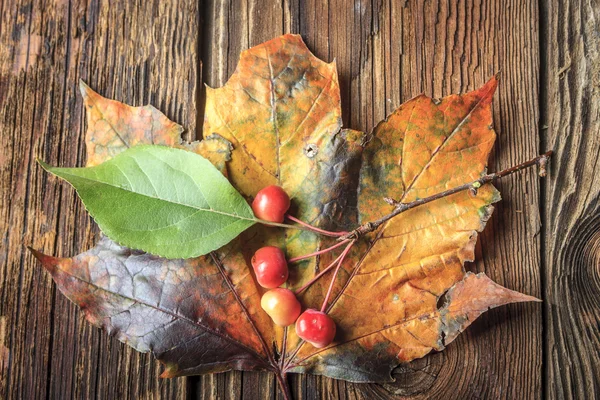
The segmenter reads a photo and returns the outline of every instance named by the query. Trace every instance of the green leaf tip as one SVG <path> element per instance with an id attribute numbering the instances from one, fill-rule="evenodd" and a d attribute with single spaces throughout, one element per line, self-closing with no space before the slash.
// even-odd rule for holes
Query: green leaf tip
<path id="1" fill-rule="evenodd" d="M 36 162 L 45 170 L 49 172 L 53 167 L 45 162 L 40 158 L 36 158 Z"/>

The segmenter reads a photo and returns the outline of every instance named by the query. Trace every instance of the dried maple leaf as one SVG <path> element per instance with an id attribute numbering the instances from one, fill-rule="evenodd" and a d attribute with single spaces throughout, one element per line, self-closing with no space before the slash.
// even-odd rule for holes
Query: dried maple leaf
<path id="1" fill-rule="evenodd" d="M 151 144 L 168 146 L 185 149 L 199 154 L 208 159 L 226 175 L 225 162 L 230 160 L 231 145 L 228 141 L 217 135 L 208 136 L 205 140 L 188 143 L 182 142 L 181 135 L 184 130 L 182 126 L 170 120 L 161 112 L 151 105 L 139 107 L 133 107 L 120 102 L 102 97 L 81 80 L 80 89 L 87 115 L 87 127 L 86 138 L 87 158 L 86 167 L 98 165 L 120 153 L 130 147 L 141 144 Z"/>
<path id="2" fill-rule="evenodd" d="M 463 262 L 473 259 L 477 232 L 483 229 L 500 194 L 489 184 L 479 188 L 477 196 L 462 191 L 402 213 L 357 241 L 336 280 L 329 311 L 339 328 L 333 344 L 319 350 L 299 340 L 291 329 L 277 328 L 260 308 L 260 296 L 264 291 L 256 282 L 249 263 L 254 250 L 268 243 L 282 246 L 290 258 L 331 245 L 333 240 L 307 232 L 254 226 L 228 245 L 208 255 L 192 260 L 168 260 L 123 248 L 104 237 L 94 249 L 73 258 L 53 258 L 34 251 L 63 293 L 82 308 L 88 320 L 142 352 L 150 351 L 167 366 L 162 376 L 168 377 L 239 369 L 272 371 L 282 383 L 287 372 L 307 372 L 359 382 L 389 380 L 391 370 L 399 363 L 421 357 L 433 350 L 441 350 L 486 309 L 509 303 L 536 300 L 496 285 L 485 276 L 465 273 Z M 291 195 L 293 215 L 327 229 L 349 230 L 391 212 L 383 202 L 384 196 L 404 203 L 433 195 L 482 177 L 494 138 L 490 103 L 497 84 L 495 77 L 473 93 L 450 96 L 436 103 L 423 95 L 406 102 L 368 135 L 341 128 L 339 90 L 335 65 L 322 62 L 310 53 L 298 35 L 286 35 L 243 52 L 236 72 L 222 89 L 207 89 L 204 140 L 191 145 L 218 166 L 241 193 L 249 198 L 265 185 L 280 184 Z M 138 142 L 179 146 L 180 128 L 151 106 L 134 108 L 104 98 L 82 86 L 88 112 L 88 161 L 94 165 Z M 289 283 L 293 289 L 301 286 L 336 256 L 330 253 L 292 265 Z M 326 275 L 301 295 L 303 306 L 318 307 L 324 298 L 330 275 Z M 436 306 L 443 295 L 446 301 L 442 307 Z"/>
<path id="3" fill-rule="evenodd" d="M 363 246 L 352 253 L 352 262 L 345 263 L 349 276 L 340 278 L 339 294 L 327 311 L 337 324 L 341 333 L 334 344 L 325 349 L 317 349 L 305 344 L 298 344 L 289 362 L 295 372 L 317 372 L 349 380 L 375 380 L 389 374 L 390 369 L 401 361 L 408 361 L 444 347 L 442 334 L 445 325 L 437 306 L 438 299 L 450 288 L 465 278 L 464 261 L 473 261 L 477 232 L 483 229 L 493 210 L 491 203 L 499 200 L 499 194 L 490 184 L 480 188 L 476 197 L 465 191 L 434 201 L 426 206 L 410 210 L 392 219 L 371 235 Z M 379 124 L 367 139 L 360 176 L 359 214 L 361 222 L 374 221 L 383 214 L 380 204 L 385 196 L 406 203 L 473 181 L 484 173 L 487 159 L 495 139 L 490 104 L 497 80 L 492 79 L 480 89 L 462 96 L 449 96 L 437 104 L 425 96 L 420 96 L 405 103 L 386 120 Z M 352 359 L 366 361 L 355 363 L 353 369 L 345 371 L 340 368 Z M 377 359 L 371 356 L 376 349 Z"/>

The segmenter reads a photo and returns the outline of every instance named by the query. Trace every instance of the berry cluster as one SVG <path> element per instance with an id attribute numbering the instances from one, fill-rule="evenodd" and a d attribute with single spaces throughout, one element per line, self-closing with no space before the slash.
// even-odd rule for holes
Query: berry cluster
<path id="1" fill-rule="evenodd" d="M 259 284 L 270 290 L 264 294 L 261 300 L 261 306 L 277 325 L 288 326 L 294 323 L 297 335 L 317 348 L 323 348 L 332 343 L 336 332 L 335 322 L 326 314 L 327 305 L 334 286 L 335 280 L 345 258 L 356 241 L 360 236 L 373 231 L 386 222 L 405 211 L 467 189 L 475 196 L 478 188 L 485 184 L 533 165 L 540 166 L 540 176 L 545 176 L 548 159 L 553 152 L 550 151 L 529 161 L 496 173 L 485 175 L 472 182 L 406 203 L 402 203 L 391 198 L 384 198 L 387 203 L 395 207 L 392 212 L 377 220 L 362 225 L 351 232 L 331 232 L 310 225 L 286 213 L 290 206 L 290 198 L 281 187 L 273 185 L 260 190 L 252 204 L 254 215 L 268 225 L 293 227 L 289 225 L 281 225 L 285 218 L 300 225 L 300 229 L 309 230 L 322 235 L 339 238 L 337 244 L 325 249 L 287 260 L 281 249 L 271 246 L 258 249 L 251 261 Z M 338 257 L 308 282 L 294 292 L 280 287 L 288 278 L 288 262 L 293 262 L 326 253 L 344 245 L 346 246 Z M 332 268 L 335 270 L 320 311 L 313 309 L 308 309 L 301 313 L 302 308 L 296 296 L 303 291 Z"/>
<path id="2" fill-rule="evenodd" d="M 347 244 L 346 250 L 330 266 L 326 268 L 310 282 L 295 293 L 286 288 L 279 287 L 288 280 L 288 263 L 283 252 L 280 248 L 272 246 L 263 247 L 257 250 L 251 260 L 257 282 L 263 287 L 269 289 L 261 298 L 261 307 L 271 318 L 275 324 L 285 327 L 295 323 L 295 329 L 298 336 L 318 348 L 326 347 L 333 341 L 336 331 L 335 321 L 324 312 L 330 292 L 328 294 L 321 310 L 309 309 L 302 312 L 302 307 L 296 296 L 328 270 L 335 265 L 339 268 L 352 243 L 346 240 L 324 250 L 289 260 L 291 262 L 314 256 L 334 249 L 342 245 Z M 281 187 L 273 185 L 265 188 L 258 192 L 252 204 L 253 211 L 257 218 L 269 222 L 282 223 L 290 206 L 290 198 Z M 289 219 L 302 225 L 313 231 L 331 236 L 341 236 L 347 232 L 329 232 L 311 226 L 288 215 Z"/>

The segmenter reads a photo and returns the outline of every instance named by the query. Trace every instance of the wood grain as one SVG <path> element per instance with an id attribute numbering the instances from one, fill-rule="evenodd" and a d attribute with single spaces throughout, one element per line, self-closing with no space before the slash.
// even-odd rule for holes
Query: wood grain
<path id="1" fill-rule="evenodd" d="M 77 254 L 93 245 L 97 230 L 70 189 L 44 174 L 34 163 L 36 156 L 61 165 L 82 165 L 85 157 L 83 108 L 77 92 L 77 79 L 83 79 L 102 94 L 134 105 L 151 103 L 187 128 L 188 137 L 196 136 L 203 117 L 203 82 L 220 87 L 235 70 L 240 51 L 286 32 L 300 33 L 313 53 L 327 61 L 336 60 L 340 77 L 344 126 L 367 131 L 404 101 L 422 92 L 435 97 L 472 90 L 500 71 L 500 87 L 494 101 L 494 117 L 498 138 L 489 170 L 499 170 L 553 148 L 556 152 L 549 179 L 541 184 L 533 169 L 498 183 L 504 198 L 480 239 L 472 271 L 484 271 L 497 282 L 509 288 L 544 298 L 544 304 L 515 305 L 493 310 L 482 317 L 445 351 L 397 368 L 393 384 L 354 384 L 311 375 L 290 377 L 295 397 L 304 399 L 479 398 L 589 398 L 600 391 L 600 216 L 600 185 L 598 160 L 600 151 L 600 3 L 595 0 L 558 0 L 538 3 L 525 0 L 354 0 L 246 0 L 106 1 L 0 0 L 0 279 L 0 398 L 148 398 L 249 399 L 282 398 L 272 376 L 257 372 L 235 372 L 170 380 L 158 380 L 160 365 L 149 356 L 139 354 L 85 323 L 78 310 L 57 292 L 50 279 L 24 250 L 26 244 L 58 256 Z"/>
<path id="2" fill-rule="evenodd" d="M 125 1 L 1 1 L 2 21 L 0 28 L 1 47 L 0 118 L 2 127 L 1 174 L 2 199 L 0 219 L 2 239 L 0 283 L 0 315 L 4 321 L 2 340 L 10 353 L 8 367 L 3 370 L 0 381 L 0 398 L 186 398 L 186 379 L 158 380 L 160 366 L 148 355 L 141 355 L 85 323 L 79 311 L 57 292 L 50 278 L 37 265 L 23 246 L 31 245 L 48 253 L 67 256 L 75 254 L 91 246 L 96 230 L 71 189 L 48 177 L 34 162 L 37 156 L 51 163 L 69 166 L 82 165 L 84 154 L 84 125 L 81 99 L 77 90 L 79 79 L 83 79 L 102 94 L 136 105 L 152 103 L 195 133 L 197 85 L 199 74 L 197 58 L 199 10 L 195 1 L 173 1 L 168 5 L 159 1 L 129 2 Z"/>
<path id="3" fill-rule="evenodd" d="M 545 388 L 548 398 L 592 398 L 600 393 L 600 241 L 600 1 L 542 2 L 543 46 L 542 60 L 544 81 L 542 96 L 542 142 L 544 147 L 556 151 L 551 167 L 551 176 L 545 185 L 544 196 L 543 235 L 546 239 L 544 257 L 545 370 Z"/>
<path id="4" fill-rule="evenodd" d="M 244 2 L 215 1 L 209 2 L 211 13 L 206 19 L 204 35 L 215 39 L 203 49 L 205 79 L 211 86 L 223 84 L 235 69 L 240 51 L 275 36 L 290 31 L 301 34 L 309 47 L 317 56 L 327 61 L 336 60 L 340 77 L 344 126 L 367 131 L 404 101 L 422 92 L 437 97 L 475 89 L 495 73 L 502 71 L 500 90 L 495 100 L 494 113 L 499 139 L 490 168 L 498 170 L 535 156 L 538 151 L 537 127 L 538 115 L 538 23 L 537 6 L 526 1 L 501 6 L 494 2 L 468 2 L 419 1 L 393 2 L 363 1 L 348 7 L 344 1 L 261 2 L 260 8 Z M 397 372 L 398 383 L 386 385 L 359 385 L 313 376 L 292 377 L 295 394 L 300 398 L 390 398 L 397 395 L 418 398 L 444 398 L 449 392 L 461 398 L 540 397 L 542 388 L 541 366 L 542 344 L 535 338 L 541 338 L 541 305 L 511 306 L 489 313 L 476 323 L 459 341 L 444 352 L 402 367 Z M 484 271 L 498 282 L 510 288 L 540 296 L 539 182 L 535 171 L 528 171 L 499 184 L 504 197 L 482 239 L 474 271 Z M 273 380 L 266 374 L 242 373 L 243 387 L 227 387 L 227 396 L 251 399 L 269 397 L 275 390 Z M 199 392 L 204 393 L 211 382 L 206 377 L 198 379 Z M 257 391 L 249 388 L 268 388 L 272 390 Z M 510 35 L 499 34 L 508 31 L 515 33 Z"/>

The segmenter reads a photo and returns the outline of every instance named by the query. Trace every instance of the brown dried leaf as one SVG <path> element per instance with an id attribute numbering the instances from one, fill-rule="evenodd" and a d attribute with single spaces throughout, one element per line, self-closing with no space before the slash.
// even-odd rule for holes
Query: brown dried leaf
<path id="1" fill-rule="evenodd" d="M 477 197 L 463 191 L 399 215 L 357 243 L 338 276 L 329 312 L 338 325 L 338 334 L 332 346 L 319 350 L 300 341 L 292 331 L 275 327 L 260 307 L 260 297 L 264 290 L 256 283 L 249 260 L 256 249 L 264 245 L 280 245 L 291 258 L 331 245 L 334 241 L 306 232 L 254 226 L 224 248 L 195 260 L 166 260 L 134 252 L 104 239 L 93 249 L 74 258 L 57 259 L 35 252 L 65 295 L 82 307 L 88 320 L 140 351 L 152 351 L 166 366 L 165 377 L 238 369 L 265 369 L 281 375 L 287 372 L 309 372 L 354 381 L 387 381 L 395 365 L 443 348 L 486 309 L 508 303 L 536 300 L 496 285 L 484 276 L 465 273 L 463 262 L 473 260 L 475 241 L 500 197 L 493 185 L 480 187 Z M 310 53 L 298 35 L 286 35 L 243 52 L 237 71 L 222 89 L 207 89 L 205 140 L 188 145 L 180 143 L 181 128 L 151 106 L 133 108 L 99 96 L 84 85 L 82 89 L 88 112 L 88 165 L 96 164 L 136 143 L 154 143 L 187 148 L 200 153 L 218 165 L 240 192 L 250 198 L 265 185 L 281 184 L 291 196 L 293 215 L 326 229 L 348 230 L 392 211 L 382 199 L 387 196 L 406 203 L 471 181 L 483 175 L 495 137 L 492 125 L 491 100 L 497 84 L 495 77 L 475 92 L 447 97 L 436 103 L 423 95 L 406 102 L 368 135 L 341 129 L 339 90 L 335 65 L 322 62 Z M 337 256 L 331 253 L 291 265 L 289 285 L 293 288 L 301 286 Z M 300 296 L 305 307 L 319 307 L 325 295 L 330 273 Z M 437 308 L 440 297 L 446 296 L 446 305 Z"/>

